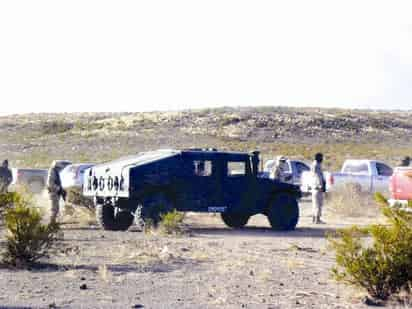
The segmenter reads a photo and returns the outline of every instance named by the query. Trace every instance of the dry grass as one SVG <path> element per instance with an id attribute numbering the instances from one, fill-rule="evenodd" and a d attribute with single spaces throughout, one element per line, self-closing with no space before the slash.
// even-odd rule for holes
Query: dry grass
<path id="1" fill-rule="evenodd" d="M 340 217 L 362 217 L 375 218 L 380 216 L 380 210 L 379 206 L 374 199 L 373 195 L 369 193 L 360 192 L 358 188 L 352 185 L 347 185 L 336 191 L 332 192 L 328 195 L 325 206 L 329 214 L 333 216 Z"/>
<path id="2" fill-rule="evenodd" d="M 63 223 L 76 223 L 80 225 L 81 226 L 86 226 L 97 225 L 97 224 L 94 211 L 95 210 L 80 206 L 74 206 L 70 204 L 66 204 L 64 208 L 64 215 L 62 219 Z"/>
<path id="3" fill-rule="evenodd" d="M 116 264 L 120 264 L 135 263 L 139 265 L 146 266 L 154 265 L 162 263 L 169 258 L 174 256 L 169 252 L 167 247 L 162 247 L 155 241 L 150 240 L 146 240 L 142 242 L 136 243 L 134 247 L 126 246 L 122 246 L 116 250 L 116 254 L 113 261 Z"/>

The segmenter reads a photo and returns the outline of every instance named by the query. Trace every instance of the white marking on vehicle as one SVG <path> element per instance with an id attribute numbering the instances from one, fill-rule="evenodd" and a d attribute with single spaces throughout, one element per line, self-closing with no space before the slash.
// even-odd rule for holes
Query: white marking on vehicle
<path id="1" fill-rule="evenodd" d="M 211 206 L 213 207 L 208 207 L 208 212 L 218 213 L 225 212 L 227 208 L 227 206 Z"/>

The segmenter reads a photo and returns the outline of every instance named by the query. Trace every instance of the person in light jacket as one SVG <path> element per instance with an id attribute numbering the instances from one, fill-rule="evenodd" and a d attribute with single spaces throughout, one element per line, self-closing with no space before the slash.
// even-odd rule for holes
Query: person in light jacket
<path id="1" fill-rule="evenodd" d="M 323 154 L 318 153 L 315 155 L 315 159 L 311 166 L 311 172 L 313 176 L 312 193 L 312 222 L 316 224 L 325 224 L 321 219 L 324 199 L 324 193 L 326 190 L 326 184 L 323 173 L 322 166 L 323 158 Z"/>
<path id="2" fill-rule="evenodd" d="M 286 164 L 286 158 L 282 156 L 278 156 L 276 159 L 274 168 L 273 169 L 271 172 L 270 177 L 271 179 L 275 179 L 281 181 L 281 182 L 285 181 L 285 176 Z"/>

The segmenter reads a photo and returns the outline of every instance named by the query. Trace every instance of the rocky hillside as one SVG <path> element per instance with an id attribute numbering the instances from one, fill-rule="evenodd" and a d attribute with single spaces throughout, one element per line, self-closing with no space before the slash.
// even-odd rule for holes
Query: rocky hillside
<path id="1" fill-rule="evenodd" d="M 346 156 L 373 156 L 391 160 L 395 160 L 412 149 L 412 112 L 388 112 L 358 111 L 334 109 L 313 109 L 266 107 L 262 108 L 229 108 L 174 112 L 132 113 L 32 114 L 0 117 L 0 157 L 8 157 L 18 165 L 45 166 L 51 158 L 67 158 L 78 161 L 100 161 L 114 158 L 118 156 L 161 147 L 216 147 L 235 150 L 247 150 L 253 148 L 258 148 L 270 154 L 279 152 L 303 158 L 309 158 L 316 149 L 328 152 L 335 157 L 338 151 Z"/>

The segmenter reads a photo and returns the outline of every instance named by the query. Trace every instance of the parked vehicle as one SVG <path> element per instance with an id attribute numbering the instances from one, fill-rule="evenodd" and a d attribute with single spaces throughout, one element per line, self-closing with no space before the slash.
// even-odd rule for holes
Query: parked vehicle
<path id="1" fill-rule="evenodd" d="M 324 175 L 326 182 L 326 191 L 332 191 L 337 190 L 349 185 L 351 185 L 359 191 L 372 193 L 379 192 L 383 193 L 388 192 L 389 180 L 393 172 L 392 168 L 383 162 L 374 160 L 345 160 L 340 173 L 333 173 L 325 172 Z M 313 176 L 310 171 L 302 173 L 302 184 L 301 188 L 303 192 L 310 192 L 311 188 L 311 184 L 313 181 Z"/>
<path id="2" fill-rule="evenodd" d="M 161 150 L 143 153 L 92 167 L 85 172 L 85 182 L 83 188 L 84 196 L 94 197 L 97 220 L 105 230 L 127 230 L 132 224 L 134 220 L 143 224 L 149 220 L 153 223 L 159 222 L 161 214 L 173 210 L 199 212 L 220 212 L 223 220 L 229 227 L 240 228 L 247 224 L 250 217 L 256 214 L 265 214 L 274 230 L 290 230 L 295 228 L 299 217 L 298 199 L 300 195 L 299 187 L 265 178 L 258 173 L 259 153 L 223 152 L 212 150 L 199 150 Z"/>
<path id="3" fill-rule="evenodd" d="M 393 174 L 390 179 L 390 183 L 389 187 L 391 198 L 389 201 L 391 205 L 398 204 L 404 205 L 408 204 L 408 201 L 412 201 L 412 167 L 396 167 Z"/>
<path id="4" fill-rule="evenodd" d="M 84 177 L 83 177 L 85 170 L 93 166 L 94 166 L 94 164 L 88 163 L 82 163 L 80 164 L 72 164 L 67 166 L 60 172 L 60 176 L 62 184 L 63 189 L 74 188 L 82 188 L 83 184 Z"/>
<path id="5" fill-rule="evenodd" d="M 13 180 L 12 184 L 17 185 L 26 185 L 32 193 L 40 193 L 44 188 L 46 184 L 48 171 L 47 169 L 21 169 L 13 168 L 12 171 L 13 176 Z"/>
<path id="6" fill-rule="evenodd" d="M 13 180 L 12 184 L 19 185 L 27 185 L 30 191 L 34 193 L 41 193 L 44 189 L 46 185 L 47 181 L 48 169 L 29 169 L 13 168 L 12 171 L 13 176 Z M 62 168 L 72 163 L 70 161 L 62 160 L 58 160 L 58 165 Z"/>
<path id="7" fill-rule="evenodd" d="M 293 184 L 299 186 L 301 185 L 301 177 L 303 172 L 311 170 L 310 169 L 310 167 L 305 162 L 297 160 L 291 160 L 287 159 L 285 163 L 286 163 L 284 171 L 285 177 L 285 182 Z M 266 177 L 270 177 L 270 174 L 274 167 L 277 161 L 273 160 L 269 160 L 265 162 L 263 174 Z"/>

